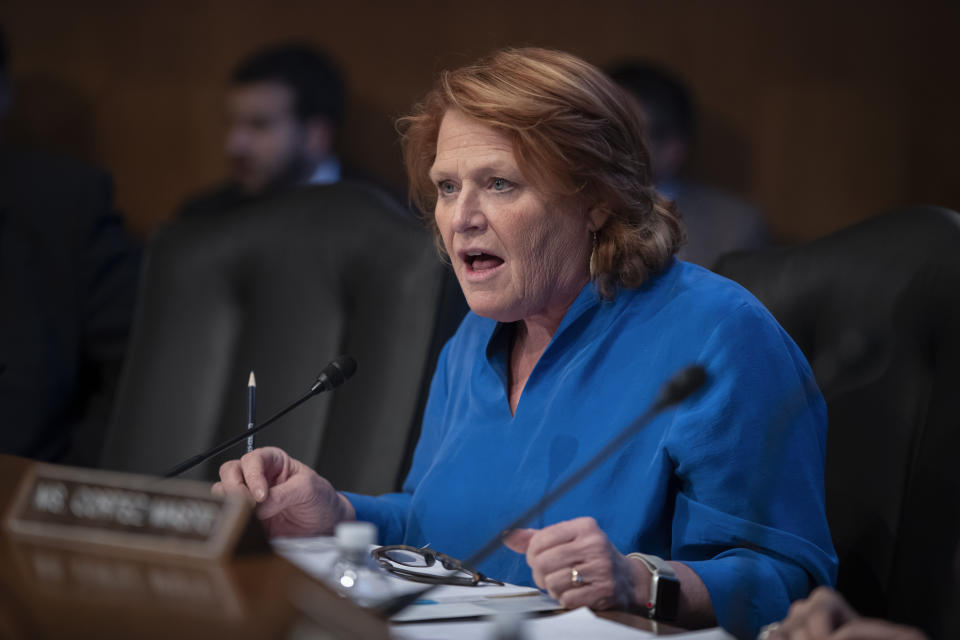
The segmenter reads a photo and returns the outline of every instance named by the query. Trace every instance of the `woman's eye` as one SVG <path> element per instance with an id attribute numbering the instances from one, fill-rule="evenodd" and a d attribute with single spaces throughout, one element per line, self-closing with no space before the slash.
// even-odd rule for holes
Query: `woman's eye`
<path id="1" fill-rule="evenodd" d="M 449 181 L 443 181 L 438 184 L 438 188 L 441 194 L 446 194 L 444 195 L 452 194 L 455 190 L 453 183 Z"/>
<path id="2" fill-rule="evenodd" d="M 505 191 L 509 189 L 511 185 L 509 181 L 503 178 L 494 178 L 492 181 L 492 186 L 495 191 Z"/>

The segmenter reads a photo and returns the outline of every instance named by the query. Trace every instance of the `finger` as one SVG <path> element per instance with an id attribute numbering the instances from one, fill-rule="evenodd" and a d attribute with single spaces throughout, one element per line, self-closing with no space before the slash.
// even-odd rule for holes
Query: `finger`
<path id="1" fill-rule="evenodd" d="M 556 571 L 566 570 L 568 573 L 571 567 L 579 567 L 608 556 L 608 546 L 606 537 L 602 535 L 587 534 L 578 537 L 572 541 L 542 550 L 534 557 L 528 561 L 535 575 L 546 576 Z"/>
<path id="2" fill-rule="evenodd" d="M 311 477 L 307 475 L 296 475 L 270 488 L 268 495 L 257 508 L 257 514 L 260 519 L 268 519 L 289 508 L 298 506 L 313 505 L 319 510 L 320 504 L 324 502 L 319 494 L 324 488 L 311 481 Z"/>
<path id="3" fill-rule="evenodd" d="M 778 640 L 785 638 L 792 640 L 826 640 L 830 634 L 830 630 L 817 636 L 813 630 L 817 625 L 810 625 L 813 620 L 809 614 L 803 617 L 785 621 L 781 625 L 770 637 Z"/>
<path id="4" fill-rule="evenodd" d="M 795 640 L 803 640 L 807 638 L 826 639 L 836 627 L 832 622 L 831 608 L 828 602 L 816 602 L 811 598 L 795 602 L 791 607 L 788 616 L 781 624 L 776 637 L 786 637 Z"/>
<path id="5" fill-rule="evenodd" d="M 561 567 L 545 575 L 543 588 L 555 598 L 571 589 L 582 589 L 586 586 L 594 587 L 598 586 L 607 591 L 609 595 L 613 595 L 615 581 L 613 573 L 613 567 L 608 558 L 598 557 L 579 563 L 571 563 Z M 573 569 L 577 570 L 580 580 L 579 584 L 573 580 Z"/>
<path id="6" fill-rule="evenodd" d="M 803 628 L 806 637 L 813 638 L 827 638 L 842 622 L 838 621 L 837 615 L 837 610 L 831 606 L 817 606 L 811 609 L 804 621 Z"/>
<path id="7" fill-rule="evenodd" d="M 810 598 L 806 599 L 798 600 L 792 603 L 789 608 L 787 616 L 779 624 L 779 626 L 771 637 L 778 638 L 792 638 L 794 633 L 803 627 L 812 607 L 812 603 Z"/>
<path id="8" fill-rule="evenodd" d="M 767 637 L 772 640 L 783 640 L 793 638 L 795 633 L 803 624 L 803 619 L 787 616 L 789 617 L 780 622 L 778 627 L 774 630 L 771 631 Z"/>
<path id="9" fill-rule="evenodd" d="M 572 589 L 581 589 L 588 585 L 585 579 L 583 572 L 580 572 L 582 582 L 579 584 L 574 583 L 572 570 L 574 567 L 568 566 L 568 567 L 554 571 L 542 577 L 538 583 L 538 586 L 546 591 L 550 596 L 559 601 L 565 592 Z"/>
<path id="10" fill-rule="evenodd" d="M 543 550 L 573 541 L 578 535 L 600 530 L 593 518 L 578 518 L 573 520 L 565 521 L 543 528 L 531 539 L 527 551 L 528 557 L 535 556 Z"/>
<path id="11" fill-rule="evenodd" d="M 574 609 L 585 606 L 597 610 L 609 609 L 613 606 L 614 602 L 606 588 L 601 585 L 587 585 L 577 588 L 571 588 L 564 592 L 558 600 L 565 609 Z"/>
<path id="12" fill-rule="evenodd" d="M 790 637 L 805 638 L 827 638 L 832 632 L 858 615 L 849 606 L 840 594 L 829 588 L 820 587 L 812 592 L 806 600 L 799 601 L 791 605 L 790 612 L 784 623 L 784 629 L 790 633 Z"/>
<path id="13" fill-rule="evenodd" d="M 549 534 L 544 538 L 544 530 L 539 530 L 531 537 L 527 545 L 525 559 L 530 568 L 534 582 L 542 588 L 547 589 L 546 576 L 564 566 L 569 571 L 569 561 L 561 563 L 552 562 L 545 566 L 542 560 L 542 555 L 556 548 L 544 546 L 553 539 L 557 539 L 556 535 Z M 565 543 L 557 546 L 566 547 L 571 543 Z M 555 558 L 557 554 L 550 554 L 550 558 Z M 551 593 L 551 597 L 557 597 L 557 593 Z"/>
<path id="14" fill-rule="evenodd" d="M 805 624 L 796 628 L 791 631 L 790 640 L 826 640 L 826 636 L 822 636 L 819 638 L 813 637 L 810 633 L 809 627 Z M 806 620 L 805 623 L 810 621 Z"/>
<path id="15" fill-rule="evenodd" d="M 243 474 L 241 469 L 239 460 L 231 460 L 222 464 L 219 470 L 219 477 L 225 488 L 244 484 Z"/>
<path id="16" fill-rule="evenodd" d="M 211 487 L 212 494 L 223 498 L 229 495 L 238 495 L 251 502 L 255 502 L 248 488 L 244 483 L 239 461 L 235 460 L 231 460 L 222 465 L 219 472 L 222 480 Z"/>
<path id="17" fill-rule="evenodd" d="M 829 610 L 833 623 L 833 628 L 837 628 L 849 621 L 859 617 L 855 610 L 849 605 L 840 593 L 828 587 L 822 586 L 815 589 L 811 594 L 809 600 L 816 606 L 821 606 Z"/>
<path id="18" fill-rule="evenodd" d="M 235 496 L 241 498 L 249 504 L 252 505 L 256 504 L 255 500 L 253 496 L 245 485 L 239 485 L 231 486 L 221 483 L 217 483 L 210 491 L 217 491 L 217 485 L 219 485 L 219 492 L 213 494 L 219 497 L 226 498 L 229 496 Z"/>
<path id="19" fill-rule="evenodd" d="M 834 634 L 830 636 L 830 640 L 925 640 L 925 635 L 917 629 L 870 618 L 859 618 L 843 626 Z"/>
<path id="20" fill-rule="evenodd" d="M 503 539 L 503 543 L 506 547 L 515 552 L 525 554 L 531 539 L 540 530 L 534 529 L 513 529 Z"/>
<path id="21" fill-rule="evenodd" d="M 290 458 L 281 450 L 274 447 L 264 447 L 244 455 L 240 460 L 240 465 L 245 483 L 249 488 L 256 501 L 260 503 L 266 499 L 270 486 L 270 481 L 283 480 L 283 470 Z"/>

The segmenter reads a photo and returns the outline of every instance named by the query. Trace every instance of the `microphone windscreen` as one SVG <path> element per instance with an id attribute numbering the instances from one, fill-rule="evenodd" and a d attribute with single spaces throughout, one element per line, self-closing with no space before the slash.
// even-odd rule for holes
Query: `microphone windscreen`
<path id="1" fill-rule="evenodd" d="M 706 370 L 701 365 L 691 365 L 679 371 L 667 382 L 662 391 L 658 404 L 663 407 L 669 406 L 682 401 L 695 392 L 707 382 Z"/>
<path id="2" fill-rule="evenodd" d="M 311 389 L 312 392 L 317 393 L 331 390 L 339 386 L 355 374 L 357 367 L 357 362 L 352 356 L 346 355 L 341 355 L 336 358 L 327 365 L 319 374 L 315 383 Z"/>
<path id="3" fill-rule="evenodd" d="M 357 359 L 352 356 L 338 356 L 327 366 L 327 370 L 335 366 L 340 373 L 340 379 L 333 382 L 333 386 L 339 386 L 351 378 L 357 371 Z"/>

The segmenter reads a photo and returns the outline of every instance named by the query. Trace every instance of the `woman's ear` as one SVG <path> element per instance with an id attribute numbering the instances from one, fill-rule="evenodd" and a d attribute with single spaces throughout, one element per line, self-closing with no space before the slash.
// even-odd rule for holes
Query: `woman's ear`
<path id="1" fill-rule="evenodd" d="M 587 222 L 588 230 L 592 232 L 596 232 L 605 225 L 610 216 L 610 211 L 606 208 L 599 204 L 589 207 L 587 214 Z"/>

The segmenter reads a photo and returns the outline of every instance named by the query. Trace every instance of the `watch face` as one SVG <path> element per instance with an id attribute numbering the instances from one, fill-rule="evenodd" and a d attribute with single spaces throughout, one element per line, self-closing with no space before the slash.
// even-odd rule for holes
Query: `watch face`
<path id="1" fill-rule="evenodd" d="M 654 574 L 651 585 L 651 599 L 653 606 L 651 610 L 656 619 L 667 621 L 672 621 L 676 619 L 679 597 L 680 586 L 679 581 L 675 578 L 664 576 L 658 573 Z"/>

